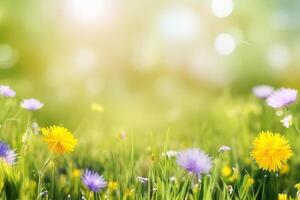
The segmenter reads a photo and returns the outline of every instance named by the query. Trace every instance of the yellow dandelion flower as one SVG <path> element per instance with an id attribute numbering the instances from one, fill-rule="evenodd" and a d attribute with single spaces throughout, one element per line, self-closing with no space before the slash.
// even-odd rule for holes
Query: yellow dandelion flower
<path id="1" fill-rule="evenodd" d="M 119 185 L 118 182 L 112 181 L 111 180 L 108 184 L 108 186 L 109 190 L 113 191 L 117 190 Z"/>
<path id="2" fill-rule="evenodd" d="M 135 189 L 126 189 L 125 192 L 125 197 L 132 197 L 133 196 L 135 191 L 133 190 Z"/>
<path id="3" fill-rule="evenodd" d="M 96 112 L 100 112 L 99 113 L 104 111 L 104 107 L 100 104 L 96 103 L 92 103 L 91 106 L 91 110 Z"/>
<path id="4" fill-rule="evenodd" d="M 296 183 L 294 187 L 298 190 L 300 190 L 300 183 L 297 183 L 297 185 Z"/>
<path id="5" fill-rule="evenodd" d="M 78 169 L 74 169 L 72 172 L 72 176 L 75 177 L 79 177 L 81 175 L 81 171 Z"/>
<path id="6" fill-rule="evenodd" d="M 224 166 L 223 168 L 222 166 L 221 173 L 222 177 L 227 177 L 232 173 L 232 169 L 228 166 Z"/>
<path id="7" fill-rule="evenodd" d="M 251 153 L 252 156 L 256 161 L 259 167 L 260 168 L 264 170 L 273 171 L 277 171 L 282 168 L 282 166 L 286 164 L 287 160 L 292 156 L 292 151 L 287 139 L 283 136 L 278 133 L 273 133 L 268 131 L 266 132 L 261 132 L 256 138 L 253 143 L 254 147 Z"/>
<path id="8" fill-rule="evenodd" d="M 248 185 L 250 186 L 254 184 L 254 182 L 255 182 L 253 178 L 249 176 L 247 180 Z"/>
<path id="9" fill-rule="evenodd" d="M 67 153 L 72 152 L 77 143 L 77 141 L 73 136 L 71 132 L 67 129 L 63 127 L 59 126 L 49 126 L 51 127 L 43 128 L 41 129 L 42 133 L 44 136 L 44 140 L 48 145 L 49 149 L 55 153 L 62 154 L 66 152 Z"/>
<path id="10" fill-rule="evenodd" d="M 278 194 L 278 200 L 288 200 L 287 194 L 281 193 L 282 194 Z"/>

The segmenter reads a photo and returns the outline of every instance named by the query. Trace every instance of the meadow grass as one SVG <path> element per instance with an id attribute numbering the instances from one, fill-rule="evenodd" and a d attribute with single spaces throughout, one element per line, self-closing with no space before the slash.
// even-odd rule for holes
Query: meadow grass
<path id="1" fill-rule="evenodd" d="M 116 112 L 113 105 L 104 104 L 104 110 L 86 108 L 87 112 L 82 121 L 75 122 L 71 129 L 78 142 L 74 152 L 61 155 L 52 154 L 43 140 L 36 123 L 43 127 L 51 125 L 44 119 L 39 119 L 43 109 L 34 112 L 21 109 L 19 98 L 0 98 L 1 140 L 9 144 L 18 154 L 16 165 L 10 166 L 5 163 L 1 162 L 0 199 L 146 199 L 169 200 L 200 199 L 206 200 L 217 199 L 277 199 L 278 193 L 284 193 L 296 199 L 297 191 L 294 185 L 300 181 L 300 174 L 297 170 L 300 162 L 299 157 L 299 130 L 296 118 L 300 108 L 298 104 L 292 106 L 290 110 L 295 119 L 293 126 L 287 129 L 280 122 L 280 118 L 276 115 L 274 110 L 266 106 L 264 101 L 257 99 L 250 95 L 240 97 L 232 95 L 226 91 L 222 96 L 207 103 L 209 109 L 195 103 L 194 108 L 188 104 L 182 106 L 180 115 L 172 109 L 169 120 L 161 121 L 153 116 L 142 114 L 137 110 L 124 109 Z M 289 141 L 294 154 L 286 166 L 276 173 L 260 170 L 250 154 L 252 147 L 252 142 L 259 132 L 268 130 L 283 134 Z M 210 155 L 213 164 L 209 174 L 200 177 L 187 172 L 176 163 L 176 158 L 165 156 L 171 150 L 178 151 L 192 147 L 199 148 Z M 108 183 L 107 187 L 97 193 L 90 192 L 81 181 L 81 176 L 85 169 L 91 169 L 102 175 Z M 231 151 L 221 153 L 217 150 L 223 145 L 231 146 Z M 126 114 L 131 118 L 123 119 Z M 132 127 L 125 123 L 129 120 Z M 144 123 L 148 119 L 152 123 Z M 139 113 L 138 118 L 133 115 Z M 151 128 L 152 125 L 160 128 Z M 76 109 L 72 114 L 76 115 Z"/>

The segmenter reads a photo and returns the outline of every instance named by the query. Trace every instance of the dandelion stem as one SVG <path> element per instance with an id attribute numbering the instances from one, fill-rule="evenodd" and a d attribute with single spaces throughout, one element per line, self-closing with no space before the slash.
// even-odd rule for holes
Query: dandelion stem
<path id="1" fill-rule="evenodd" d="M 262 195 L 262 200 L 265 200 L 265 183 L 266 177 L 264 173 L 265 172 L 262 172 L 263 178 L 263 182 Z"/>
<path id="2" fill-rule="evenodd" d="M 278 175 L 279 174 L 275 173 L 275 184 L 276 190 L 276 194 L 278 194 L 278 180 L 277 179 Z"/>

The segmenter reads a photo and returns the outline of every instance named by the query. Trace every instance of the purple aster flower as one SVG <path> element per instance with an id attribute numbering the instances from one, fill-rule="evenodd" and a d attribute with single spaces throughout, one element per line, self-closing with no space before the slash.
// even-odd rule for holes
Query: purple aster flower
<path id="1" fill-rule="evenodd" d="M 4 85 L 0 85 L 0 95 L 1 95 L 5 97 L 14 97 L 16 94 L 16 92 L 9 87 L 11 86 Z"/>
<path id="2" fill-rule="evenodd" d="M 25 109 L 32 111 L 37 110 L 43 107 L 43 102 L 42 104 L 39 100 L 32 98 L 28 99 L 25 99 L 21 102 L 21 106 Z"/>
<path id="3" fill-rule="evenodd" d="M 193 149 L 189 149 L 181 151 L 177 156 L 177 163 L 186 170 L 193 173 L 197 175 L 204 174 L 208 174 L 212 166 L 212 162 L 210 157 L 206 154 L 200 150 L 196 148 L 191 148 Z"/>
<path id="4" fill-rule="evenodd" d="M 0 159 L 3 159 L 6 163 L 10 165 L 14 165 L 16 161 L 17 155 L 15 152 L 15 150 L 10 149 L 10 146 L 9 145 L 5 143 L 0 141 Z"/>
<path id="5" fill-rule="evenodd" d="M 267 104 L 272 107 L 275 108 L 281 108 L 289 105 L 296 101 L 297 95 L 297 90 L 288 88 L 282 88 L 275 91 L 275 92 L 266 99 Z"/>
<path id="6" fill-rule="evenodd" d="M 103 176 L 101 176 L 96 172 L 90 170 L 86 170 L 84 174 L 82 176 L 82 181 L 86 187 L 90 190 L 94 192 L 98 192 L 102 189 L 106 187 L 107 183 L 104 179 Z"/>
<path id="7" fill-rule="evenodd" d="M 252 91 L 253 93 L 256 97 L 264 99 L 268 97 L 272 94 L 274 90 L 273 87 L 266 85 L 259 85 L 254 87 L 253 86 Z"/>

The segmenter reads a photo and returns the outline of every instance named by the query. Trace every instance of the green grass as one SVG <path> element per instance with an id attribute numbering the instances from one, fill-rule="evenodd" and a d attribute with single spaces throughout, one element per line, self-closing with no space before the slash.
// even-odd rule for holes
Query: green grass
<path id="1" fill-rule="evenodd" d="M 234 96 L 225 91 L 220 98 L 202 97 L 191 99 L 189 95 L 185 96 L 179 101 L 175 99 L 168 103 L 163 103 L 154 99 L 153 102 L 140 100 L 124 106 L 121 105 L 122 99 L 112 97 L 103 102 L 104 112 L 95 112 L 91 110 L 88 104 L 83 104 L 84 115 L 75 109 L 65 111 L 63 107 L 56 108 L 61 112 L 46 112 L 47 108 L 32 113 L 21 109 L 19 105 L 20 99 L 0 99 L 0 107 L 1 139 L 16 149 L 19 155 L 16 165 L 8 167 L 5 163 L 1 163 L 0 189 L 0 199 L 83 199 L 142 199 L 172 200 L 195 199 L 227 199 L 277 199 L 278 193 L 286 193 L 295 199 L 297 190 L 293 186 L 300 181 L 299 166 L 300 162 L 299 151 L 300 138 L 297 129 L 297 121 L 288 129 L 284 128 L 274 110 L 266 106 L 263 102 L 251 96 Z M 259 132 L 265 130 L 283 133 L 291 143 L 294 154 L 289 163 L 289 170 L 284 173 L 268 173 L 260 170 L 250 155 L 253 139 Z M 45 169 L 40 190 L 44 195 L 38 195 L 38 174 L 51 153 L 43 141 L 41 134 L 35 134 L 31 124 L 37 121 L 42 127 L 52 125 L 62 125 L 70 129 L 79 141 L 74 153 L 54 156 Z M 167 150 L 179 150 L 191 147 L 197 147 L 208 153 L 213 158 L 214 164 L 209 176 L 202 176 L 201 181 L 178 166 L 174 158 L 168 158 L 161 155 Z M 118 187 L 113 189 L 109 187 L 97 194 L 92 194 L 82 185 L 78 171 L 82 171 L 87 168 L 92 169 L 103 175 L 108 182 L 112 181 L 117 182 Z M 67 120 L 59 122 L 55 117 L 61 119 L 60 113 L 73 119 L 83 119 L 71 123 Z M 296 121 L 300 110 L 300 106 L 296 104 L 290 109 Z M 232 146 L 232 150 L 219 155 L 218 148 L 223 145 Z M 234 169 L 226 178 L 221 172 L 224 165 Z M 147 183 L 140 183 L 137 179 L 138 175 L 149 179 Z M 119 135 L 123 129 L 126 133 L 126 138 L 122 140 Z M 79 112 L 81 116 L 73 117 Z M 126 96 L 127 102 L 131 97 Z M 148 99 L 144 94 L 143 98 Z M 177 102 L 186 102 L 181 104 Z"/>

